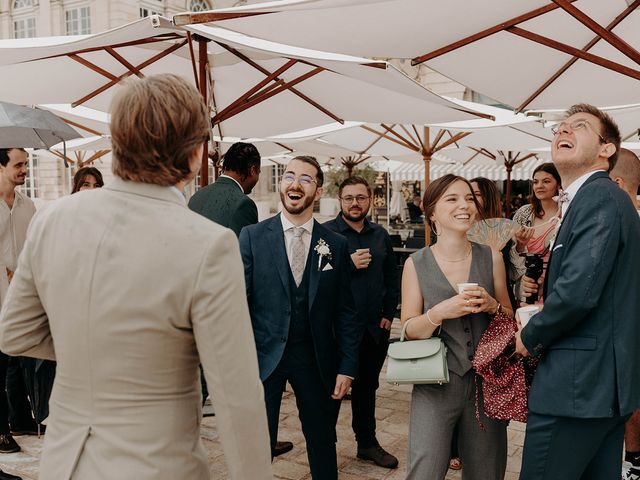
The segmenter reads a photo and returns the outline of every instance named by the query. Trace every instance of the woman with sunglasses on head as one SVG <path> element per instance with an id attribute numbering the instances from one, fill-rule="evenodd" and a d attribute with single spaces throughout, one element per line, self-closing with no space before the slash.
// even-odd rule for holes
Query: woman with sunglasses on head
<path id="1" fill-rule="evenodd" d="M 554 163 L 544 163 L 536 168 L 533 173 L 532 193 L 529 198 L 530 203 L 518 209 L 514 215 L 513 220 L 522 226 L 515 234 L 515 241 L 511 251 L 511 261 L 518 271 L 516 290 L 520 297 L 530 295 L 530 293 L 522 293 L 519 281 L 526 270 L 525 261 L 521 254 L 528 253 L 540 255 L 543 262 L 543 268 L 540 278 L 543 279 L 546 272 L 551 243 L 555 235 L 556 229 L 560 216 L 560 210 L 557 200 L 561 186 L 561 179 Z M 541 291 L 539 291 L 537 303 L 542 303 Z"/>
<path id="2" fill-rule="evenodd" d="M 491 316 L 502 309 L 511 314 L 502 256 L 487 246 L 470 242 L 466 234 L 474 222 L 479 209 L 470 184 L 466 179 L 449 174 L 428 185 L 424 197 L 425 219 L 439 239 L 434 246 L 424 248 L 411 255 L 405 265 L 402 281 L 402 301 L 401 322 L 405 326 L 408 339 L 422 339 L 438 335 L 447 347 L 447 358 L 450 380 L 447 384 L 414 385 L 411 404 L 407 480 L 443 480 L 449 466 L 451 442 L 454 426 L 458 423 L 461 460 L 465 466 L 462 477 L 466 480 L 503 480 L 506 467 L 507 445 L 506 430 L 507 422 L 487 418 L 484 414 L 480 377 L 476 376 L 471 363 L 476 346 L 490 322 Z M 481 429 L 476 419 L 476 385 L 478 385 L 478 411 L 485 428 Z M 458 294 L 457 283 L 478 283 Z"/>

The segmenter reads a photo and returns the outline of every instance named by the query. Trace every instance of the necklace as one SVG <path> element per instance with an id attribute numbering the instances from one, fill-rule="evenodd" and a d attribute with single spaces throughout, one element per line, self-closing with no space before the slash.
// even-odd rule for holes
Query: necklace
<path id="1" fill-rule="evenodd" d="M 469 247 L 468 251 L 465 256 L 459 259 L 451 260 L 453 259 L 448 259 L 440 254 L 441 253 L 435 252 L 438 256 L 439 257 L 443 260 L 448 262 L 453 263 L 461 262 L 465 260 L 471 255 L 472 249 L 471 245 L 469 245 Z"/>

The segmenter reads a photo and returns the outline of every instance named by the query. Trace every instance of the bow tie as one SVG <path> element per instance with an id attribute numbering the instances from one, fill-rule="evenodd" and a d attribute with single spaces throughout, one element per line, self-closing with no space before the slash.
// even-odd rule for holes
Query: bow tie
<path id="1" fill-rule="evenodd" d="M 558 204 L 560 206 L 564 203 L 568 203 L 571 199 L 571 197 L 568 192 L 564 191 L 565 190 L 560 189 L 558 195 L 553 197 L 553 201 L 554 199 Z"/>

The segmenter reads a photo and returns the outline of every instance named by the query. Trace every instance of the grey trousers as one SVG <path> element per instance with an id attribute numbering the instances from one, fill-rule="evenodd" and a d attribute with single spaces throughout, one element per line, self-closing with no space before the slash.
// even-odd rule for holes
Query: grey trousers
<path id="1" fill-rule="evenodd" d="M 450 383 L 443 385 L 415 385 L 413 389 L 410 416 L 407 480 L 443 480 L 447 472 L 450 458 L 452 433 L 457 422 L 459 429 L 459 441 L 460 457 L 463 464 L 462 476 L 463 480 L 503 480 L 506 471 L 507 449 L 507 422 L 487 418 L 483 413 L 482 398 L 480 393 L 480 419 L 486 430 L 481 429 L 476 419 L 475 392 L 475 373 L 470 371 L 462 377 L 450 372 Z"/>

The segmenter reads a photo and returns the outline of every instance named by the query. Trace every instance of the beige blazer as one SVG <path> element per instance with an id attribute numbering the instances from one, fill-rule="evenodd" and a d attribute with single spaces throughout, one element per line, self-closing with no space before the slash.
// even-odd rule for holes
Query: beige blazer
<path id="1" fill-rule="evenodd" d="M 209 480 L 210 470 L 200 438 L 201 403 L 198 364 L 202 362 L 216 413 L 216 421 L 231 479 L 259 480 L 272 478 L 268 432 L 262 386 L 259 378 L 256 352 L 246 299 L 242 262 L 234 233 L 189 210 L 176 189 L 118 180 L 99 190 L 82 192 L 60 200 L 35 216 L 0 318 L 0 350 L 9 354 L 57 360 L 57 372 L 50 403 L 50 415 L 40 467 L 40 480 L 164 479 Z"/>

